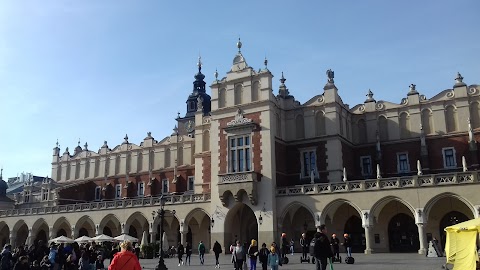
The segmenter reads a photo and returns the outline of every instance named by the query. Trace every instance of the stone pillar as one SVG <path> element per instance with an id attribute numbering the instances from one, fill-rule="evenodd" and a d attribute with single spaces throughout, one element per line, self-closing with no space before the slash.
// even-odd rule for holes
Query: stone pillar
<path id="1" fill-rule="evenodd" d="M 372 242 L 371 234 L 373 227 L 372 225 L 365 225 L 363 226 L 365 230 L 365 235 L 366 247 L 364 251 L 365 254 L 371 254 L 373 253 L 372 244 L 371 240 Z"/>
<path id="2" fill-rule="evenodd" d="M 54 239 L 55 237 L 54 231 L 54 227 L 49 227 L 49 240 Z"/>
<path id="3" fill-rule="evenodd" d="M 128 232 L 129 226 L 128 226 L 124 223 L 121 224 L 122 233 L 124 234 L 128 234 Z"/>
<path id="4" fill-rule="evenodd" d="M 75 228 L 73 225 L 71 228 L 71 237 L 72 239 L 76 239 L 77 238 L 75 234 Z"/>
<path id="5" fill-rule="evenodd" d="M 185 226 L 184 221 L 184 219 L 181 219 L 180 222 L 180 228 L 179 228 L 181 235 L 181 241 L 182 245 L 186 245 L 186 236 L 188 232 L 188 227 L 189 226 Z M 187 230 L 185 230 L 186 228 Z"/>
<path id="6" fill-rule="evenodd" d="M 150 243 L 155 243 L 156 241 L 156 233 L 154 232 L 150 232 Z"/>
<path id="7" fill-rule="evenodd" d="M 16 234 L 12 231 L 11 230 L 9 237 L 9 241 L 11 242 L 8 242 L 12 245 L 12 249 L 15 248 L 16 240 Z"/>
<path id="8" fill-rule="evenodd" d="M 418 250 L 418 254 L 425 255 L 427 251 L 427 242 L 426 235 L 424 231 L 424 224 L 422 223 L 417 223 L 419 240 L 420 245 L 420 249 Z"/>
<path id="9" fill-rule="evenodd" d="M 32 229 L 29 229 L 28 231 L 28 235 L 26 241 L 26 243 L 25 244 L 30 247 L 32 245 L 33 245 L 34 240 L 32 234 Z"/>
<path id="10" fill-rule="evenodd" d="M 95 234 L 96 236 L 100 235 L 99 224 L 95 224 Z"/>

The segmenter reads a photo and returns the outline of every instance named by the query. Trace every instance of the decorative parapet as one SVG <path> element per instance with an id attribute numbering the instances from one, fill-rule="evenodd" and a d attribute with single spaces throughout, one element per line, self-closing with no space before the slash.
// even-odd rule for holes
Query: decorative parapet
<path id="1" fill-rule="evenodd" d="M 350 181 L 338 183 L 300 185 L 278 188 L 277 189 L 277 196 L 306 195 L 332 193 L 365 191 L 408 188 L 417 187 L 424 187 L 450 185 L 463 184 L 471 184 L 478 183 L 478 172 L 474 171 L 475 172 L 447 173 L 417 176 L 412 176 L 377 179 L 371 179 L 355 181 Z"/>
<path id="2" fill-rule="evenodd" d="M 155 206 L 161 207 L 161 197 L 147 197 L 145 198 L 138 198 L 117 200 L 75 204 L 62 205 L 46 207 L 28 208 L 20 209 L 0 210 L 0 217 L 17 216 L 40 215 L 45 214 L 62 213 L 77 212 L 101 210 L 142 207 Z M 211 194 L 186 194 L 182 195 L 176 195 L 164 196 L 166 206 L 167 205 L 171 205 L 191 203 L 209 202 L 211 199 Z"/>

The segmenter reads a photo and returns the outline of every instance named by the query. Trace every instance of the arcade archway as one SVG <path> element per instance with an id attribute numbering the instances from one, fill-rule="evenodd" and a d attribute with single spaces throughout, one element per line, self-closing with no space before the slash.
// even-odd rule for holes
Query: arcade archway
<path id="1" fill-rule="evenodd" d="M 306 233 L 307 237 L 307 242 L 314 238 L 313 237 L 316 231 L 314 217 L 310 210 L 304 205 L 299 203 L 291 203 L 287 208 L 283 216 L 282 223 L 282 233 L 286 233 L 288 240 L 293 239 L 298 243 L 298 242 L 301 237 L 302 233 Z M 301 251 L 301 247 L 297 244 L 295 246 L 297 251 Z"/>
<path id="2" fill-rule="evenodd" d="M 22 246 L 28 244 L 27 241 L 27 240 L 29 233 L 29 229 L 25 222 L 23 220 L 19 220 L 14 226 L 12 231 L 13 231 L 15 236 L 16 236 L 14 245 L 17 247 Z"/>
<path id="3" fill-rule="evenodd" d="M 8 226 L 5 222 L 0 222 L 0 246 L 2 247 L 6 244 L 10 242 L 10 238 L 9 240 L 10 234 L 10 230 Z"/>
<path id="4" fill-rule="evenodd" d="M 416 225 L 413 217 L 404 213 L 399 213 L 392 217 L 389 223 L 388 228 L 389 244 L 389 248 L 390 252 L 417 252 L 420 246 L 419 242 L 418 233 L 418 229 Z"/>
<path id="5" fill-rule="evenodd" d="M 32 228 L 32 232 L 33 242 L 28 244 L 35 244 L 39 242 L 37 241 L 43 241 L 43 243 L 47 243 L 49 239 L 49 229 L 48 225 L 44 219 L 40 218 L 33 224 Z"/>
<path id="6" fill-rule="evenodd" d="M 126 226 L 128 226 L 128 234 L 138 239 L 142 239 L 144 231 L 148 233 L 149 228 L 149 224 L 147 219 L 142 213 L 138 212 L 136 212 L 129 217 L 126 222 Z"/>
<path id="7" fill-rule="evenodd" d="M 74 238 L 83 236 L 94 237 L 95 235 L 95 225 L 94 223 L 89 216 L 82 216 L 77 222 L 75 226 L 75 231 L 76 235 L 72 237 Z"/>
<path id="8" fill-rule="evenodd" d="M 211 228 L 211 219 L 203 209 L 198 208 L 191 211 L 187 216 L 185 220 L 185 225 L 183 226 L 188 226 L 186 238 L 186 241 L 190 243 L 195 243 L 192 249 L 196 250 L 199 242 L 202 241 L 207 249 L 211 248 L 210 238 Z"/>
<path id="9" fill-rule="evenodd" d="M 71 226 L 69 222 L 65 217 L 61 217 L 54 223 L 53 227 L 54 233 L 54 237 L 65 236 L 71 238 L 72 238 L 71 233 Z"/>
<path id="10" fill-rule="evenodd" d="M 101 221 L 99 225 L 99 229 L 100 233 L 113 237 L 115 237 L 121 234 L 122 233 L 119 219 L 113 214 L 107 214 Z"/>
<path id="11" fill-rule="evenodd" d="M 241 243 L 249 243 L 253 239 L 258 239 L 258 226 L 257 219 L 253 211 L 250 207 L 243 203 L 238 203 L 231 209 L 230 209 L 226 216 L 224 232 L 224 236 L 225 240 L 224 246 L 228 247 L 232 243 L 236 240 L 241 241 Z"/>

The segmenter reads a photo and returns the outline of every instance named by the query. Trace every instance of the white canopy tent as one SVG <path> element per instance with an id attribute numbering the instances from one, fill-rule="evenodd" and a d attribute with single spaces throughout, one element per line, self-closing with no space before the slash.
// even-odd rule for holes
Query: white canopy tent
<path id="1" fill-rule="evenodd" d="M 82 236 L 74 240 L 75 242 L 80 243 L 87 243 L 93 241 L 92 238 L 91 238 L 87 236 Z"/>
<path id="2" fill-rule="evenodd" d="M 49 242 L 60 243 L 73 243 L 74 241 L 74 240 L 64 236 L 61 236 L 50 240 Z"/>
<path id="3" fill-rule="evenodd" d="M 138 242 L 138 239 L 129 235 L 125 234 L 122 234 L 114 238 L 115 241 L 120 242 L 127 241 L 134 242 Z"/>
<path id="4" fill-rule="evenodd" d="M 97 236 L 92 238 L 91 240 L 97 242 L 114 242 L 115 240 L 115 239 L 107 235 L 103 234 Z"/>

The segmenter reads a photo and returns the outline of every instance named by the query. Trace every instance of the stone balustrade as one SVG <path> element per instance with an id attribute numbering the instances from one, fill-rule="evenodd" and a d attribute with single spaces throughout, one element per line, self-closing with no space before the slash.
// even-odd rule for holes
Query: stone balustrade
<path id="1" fill-rule="evenodd" d="M 379 190 L 421 187 L 463 184 L 469 184 L 478 183 L 478 171 L 472 171 L 470 172 L 446 173 L 417 176 L 406 176 L 390 178 L 360 180 L 334 183 L 310 184 L 292 186 L 277 188 L 277 196 L 306 195 L 331 193 Z"/>
<path id="2" fill-rule="evenodd" d="M 125 208 L 157 206 L 159 207 L 161 203 L 161 197 L 145 197 L 143 198 L 137 198 L 95 202 L 85 203 L 71 204 L 41 207 L 17 209 L 1 210 L 0 213 L 0 217 L 17 216 L 40 215 L 44 214 L 63 213 L 88 211 L 103 210 Z M 185 194 L 181 195 L 170 195 L 164 196 L 165 201 L 165 205 L 170 205 L 190 203 L 208 202 L 212 199 L 210 194 Z"/>

